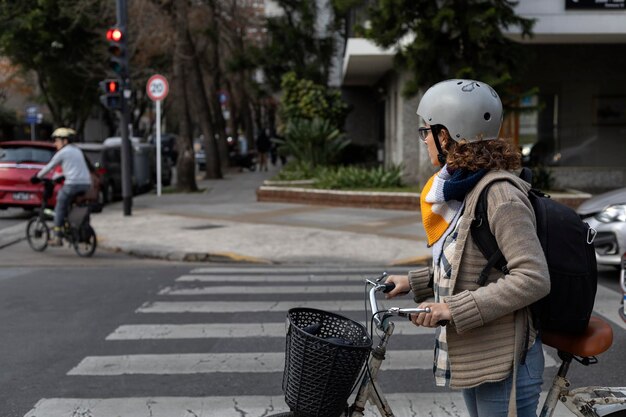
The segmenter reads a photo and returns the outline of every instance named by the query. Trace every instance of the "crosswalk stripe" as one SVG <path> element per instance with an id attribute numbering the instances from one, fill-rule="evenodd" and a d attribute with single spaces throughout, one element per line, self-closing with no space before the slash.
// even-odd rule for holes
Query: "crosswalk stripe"
<path id="1" fill-rule="evenodd" d="M 186 374 L 226 372 L 233 373 L 284 372 L 284 352 L 247 352 L 245 353 L 202 353 L 180 354 L 155 354 L 104 356 L 89 356 L 85 358 L 75 367 L 69 371 L 67 375 L 102 375 L 145 374 Z M 432 369 L 432 362 L 433 352 L 431 348 L 424 350 L 408 350 L 388 351 L 382 370 Z"/>
<path id="2" fill-rule="evenodd" d="M 210 267 L 196 268 L 190 271 L 191 274 L 207 274 L 211 275 L 232 274 L 266 274 L 270 273 L 279 274 L 341 274 L 354 273 L 359 274 L 363 273 L 374 276 L 382 274 L 385 271 L 399 271 L 405 273 L 411 269 L 421 268 L 421 266 L 411 267 L 394 267 L 390 268 L 383 266 L 379 268 L 375 267 L 354 267 L 332 266 L 325 267 L 321 266 L 281 266 L 279 267 L 242 267 L 238 268 L 222 267 Z"/>
<path id="3" fill-rule="evenodd" d="M 168 374 L 235 373 L 282 372 L 284 368 L 284 352 L 247 352 L 245 353 L 201 353 L 179 354 L 149 354 L 106 356 L 89 356 L 85 358 L 75 367 L 69 371 L 67 375 L 95 375 L 104 376 L 134 374 Z M 388 351 L 381 370 L 432 370 L 433 349 L 423 350 L 396 350 Z M 546 355 L 546 367 L 552 367 L 557 364 L 550 355 Z"/>
<path id="4" fill-rule="evenodd" d="M 338 301 L 322 301 L 317 301 L 203 301 L 158 301 L 145 303 L 135 311 L 139 313 L 220 313 L 285 312 L 292 308 L 298 307 L 319 309 L 328 311 L 341 312 L 355 312 L 364 311 L 364 302 L 360 300 Z M 395 300 L 390 305 L 402 307 L 415 307 L 415 303 L 409 299 Z"/>
<path id="5" fill-rule="evenodd" d="M 183 275 L 176 279 L 176 282 L 209 282 L 240 283 L 258 282 L 259 283 L 287 283 L 310 282 L 346 282 L 359 283 L 364 284 L 364 277 L 372 278 L 371 275 L 360 276 L 358 275 L 271 275 Z"/>
<path id="6" fill-rule="evenodd" d="M 226 396 L 204 397 L 147 397 L 94 399 L 64 398 L 41 399 L 24 417 L 57 417 L 80 416 L 109 417 L 144 417 L 148 415 L 152 417 L 194 416 L 211 417 L 221 417 L 262 416 L 289 411 L 282 396 Z M 468 417 L 462 394 L 458 391 L 438 393 L 394 393 L 385 395 L 396 416 L 414 416 L 417 409 L 421 415 L 435 417 Z M 567 417 L 573 415 L 559 402 L 552 417 Z M 369 404 L 366 408 L 366 416 L 379 415 Z M 545 393 L 541 394 L 540 404 L 544 401 Z"/>
<path id="7" fill-rule="evenodd" d="M 275 323 L 266 323 L 212 323 L 190 324 L 146 324 L 124 325 L 120 326 L 107 336 L 105 340 L 133 340 L 156 339 L 193 339 L 216 338 L 246 338 L 275 337 L 284 338 L 286 333 L 285 322 Z M 406 320 L 395 322 L 394 335 L 433 335 L 435 329 L 415 326 Z"/>
<path id="8" fill-rule="evenodd" d="M 364 294 L 364 286 L 344 285 L 304 286 L 298 285 L 293 286 L 219 286 L 191 288 L 180 288 L 166 287 L 159 292 L 159 295 L 189 295 L 240 294 L 323 294 L 345 293 Z"/>

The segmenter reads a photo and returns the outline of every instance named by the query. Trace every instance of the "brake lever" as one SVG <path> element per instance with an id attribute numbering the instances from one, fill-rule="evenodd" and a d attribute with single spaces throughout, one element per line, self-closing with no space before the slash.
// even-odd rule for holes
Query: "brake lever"
<path id="1" fill-rule="evenodd" d="M 406 317 L 410 320 L 410 314 L 427 313 L 431 313 L 431 308 L 427 307 L 423 309 L 417 308 L 412 309 L 408 308 L 402 309 L 398 307 L 393 307 L 388 309 L 388 313 L 394 315 L 402 317 Z M 449 320 L 441 320 L 436 323 L 440 326 L 443 327 L 449 324 Z"/>

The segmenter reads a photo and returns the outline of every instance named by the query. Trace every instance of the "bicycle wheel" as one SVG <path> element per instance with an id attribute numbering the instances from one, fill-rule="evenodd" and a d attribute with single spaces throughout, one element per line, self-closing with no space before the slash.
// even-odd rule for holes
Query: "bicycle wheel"
<path id="1" fill-rule="evenodd" d="M 74 241 L 74 247 L 75 251 L 79 256 L 84 257 L 91 257 L 95 251 L 97 246 L 97 238 L 95 232 L 92 227 L 88 224 L 81 227 L 77 234 L 79 238 Z"/>
<path id="2" fill-rule="evenodd" d="M 26 233 L 26 237 L 30 247 L 35 251 L 41 252 L 46 249 L 50 236 L 50 232 L 49 228 L 44 220 L 39 217 L 35 217 L 30 219 L 27 225 Z"/>

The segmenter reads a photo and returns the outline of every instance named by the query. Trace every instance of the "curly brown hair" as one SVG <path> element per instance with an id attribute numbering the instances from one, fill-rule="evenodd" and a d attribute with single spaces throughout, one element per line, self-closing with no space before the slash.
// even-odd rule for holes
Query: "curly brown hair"
<path id="1" fill-rule="evenodd" d="M 442 129 L 442 133 L 446 135 L 447 141 L 446 149 L 447 153 L 447 163 L 450 168 L 457 169 L 466 169 L 470 171 L 476 171 L 480 169 L 501 170 L 513 170 L 521 167 L 521 153 L 514 145 L 507 140 L 501 138 L 493 140 L 470 142 L 463 140 L 456 142 L 450 138 L 449 134 L 446 129 Z"/>

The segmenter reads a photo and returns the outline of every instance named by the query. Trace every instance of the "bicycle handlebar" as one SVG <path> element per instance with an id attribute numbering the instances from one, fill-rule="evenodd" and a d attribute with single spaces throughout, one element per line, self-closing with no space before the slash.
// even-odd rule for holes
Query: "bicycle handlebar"
<path id="1" fill-rule="evenodd" d="M 372 287 L 369 292 L 370 309 L 373 318 L 376 323 L 377 328 L 382 329 L 384 326 L 385 315 L 391 315 L 410 318 L 410 314 L 428 313 L 432 312 L 430 308 L 406 308 L 392 307 L 388 309 L 380 309 L 376 296 L 376 292 L 382 291 L 380 292 L 387 293 L 391 291 L 395 288 L 395 283 L 384 283 L 384 281 L 389 275 L 385 272 L 374 281 L 367 279 L 365 279 L 367 285 L 371 285 Z M 438 322 L 438 325 L 443 326 L 448 325 L 448 320 L 443 320 Z"/>
<path id="2" fill-rule="evenodd" d="M 52 179 L 43 177 L 44 178 L 37 177 L 36 175 L 32 177 L 31 177 L 30 181 L 32 184 L 45 183 L 51 183 L 58 184 L 64 181 L 65 177 L 61 175 Z"/>

